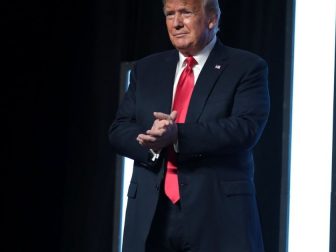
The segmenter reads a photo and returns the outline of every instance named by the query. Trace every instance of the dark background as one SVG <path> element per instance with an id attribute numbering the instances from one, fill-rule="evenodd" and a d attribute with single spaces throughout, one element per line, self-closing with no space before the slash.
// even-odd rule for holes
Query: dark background
<path id="1" fill-rule="evenodd" d="M 4 55 L 4 74 L 2 106 L 5 112 L 4 148 L 3 171 L 4 226 L 5 233 L 3 246 L 10 247 L 4 251 L 58 251 L 103 252 L 112 251 L 113 214 L 115 175 L 115 156 L 110 149 L 107 137 L 107 130 L 113 119 L 118 104 L 120 63 L 126 61 L 132 61 L 151 53 L 171 48 L 165 28 L 161 0 L 126 0 L 120 1 L 102 0 L 14 1 L 7 2 L 3 21 Z M 269 85 L 271 97 L 271 114 L 263 136 L 255 151 L 257 191 L 266 251 L 271 252 L 279 251 L 281 232 L 280 203 L 283 196 L 283 155 L 282 151 L 284 139 L 283 128 L 286 123 L 283 119 L 286 69 L 290 67 L 286 63 L 287 37 L 286 1 L 270 0 L 221 0 L 222 16 L 219 37 L 225 44 L 254 52 L 265 58 L 269 65 Z"/>

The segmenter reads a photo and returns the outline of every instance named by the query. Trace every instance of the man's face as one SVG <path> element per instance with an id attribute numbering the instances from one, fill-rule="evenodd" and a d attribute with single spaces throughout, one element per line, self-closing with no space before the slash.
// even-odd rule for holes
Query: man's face
<path id="1" fill-rule="evenodd" d="M 202 0 L 167 0 L 164 8 L 164 12 L 166 16 L 166 23 L 170 39 L 175 48 L 186 56 L 195 54 L 201 50 L 212 39 L 213 31 L 215 25 L 216 19 L 215 15 L 208 15 L 203 8 Z"/>

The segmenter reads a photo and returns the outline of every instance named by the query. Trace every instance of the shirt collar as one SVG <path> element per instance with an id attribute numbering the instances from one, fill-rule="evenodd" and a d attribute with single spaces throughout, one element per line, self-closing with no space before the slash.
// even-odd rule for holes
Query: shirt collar
<path id="1" fill-rule="evenodd" d="M 193 55 L 193 56 L 197 62 L 198 63 L 197 66 L 203 67 L 209 55 L 215 44 L 217 40 L 216 36 L 214 36 L 214 38 L 199 52 L 195 55 Z M 186 57 L 180 52 L 179 53 L 179 63 L 183 65 L 181 66 L 184 67 L 186 63 L 185 62 Z"/>

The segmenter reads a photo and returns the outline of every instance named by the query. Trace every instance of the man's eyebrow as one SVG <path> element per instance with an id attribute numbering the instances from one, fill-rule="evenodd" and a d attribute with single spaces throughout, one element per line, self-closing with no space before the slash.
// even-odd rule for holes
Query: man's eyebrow
<path id="1" fill-rule="evenodd" d="M 186 12 L 184 11 L 192 12 L 194 11 L 193 8 L 189 7 L 181 7 L 181 8 L 174 10 L 176 9 L 164 9 L 164 12 Z"/>

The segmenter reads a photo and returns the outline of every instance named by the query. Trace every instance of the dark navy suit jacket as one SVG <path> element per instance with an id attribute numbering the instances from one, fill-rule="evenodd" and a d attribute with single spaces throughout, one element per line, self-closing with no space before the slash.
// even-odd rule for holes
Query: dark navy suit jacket
<path id="1" fill-rule="evenodd" d="M 178 173 L 180 188 L 182 210 L 185 215 L 185 222 L 193 252 L 263 252 L 262 238 L 255 196 L 253 177 L 254 168 L 252 150 L 262 134 L 269 112 L 269 98 L 267 76 L 267 66 L 264 60 L 252 53 L 224 46 L 221 42 L 217 41 L 206 62 L 195 85 L 185 123 L 178 125 Z M 110 142 L 116 152 L 135 160 L 134 169 L 128 193 L 128 203 L 124 233 L 123 252 L 144 252 L 146 241 L 158 201 L 159 191 L 163 181 L 165 165 L 165 151 L 162 152 L 159 162 L 152 163 L 148 158 L 148 150 L 138 144 L 136 140 L 137 135 L 151 128 L 154 120 L 153 111 L 169 114 L 171 110 L 173 87 L 177 62 L 179 58 L 176 49 L 150 56 L 137 61 L 131 73 L 130 86 L 118 110 L 116 118 L 109 131 Z"/>

